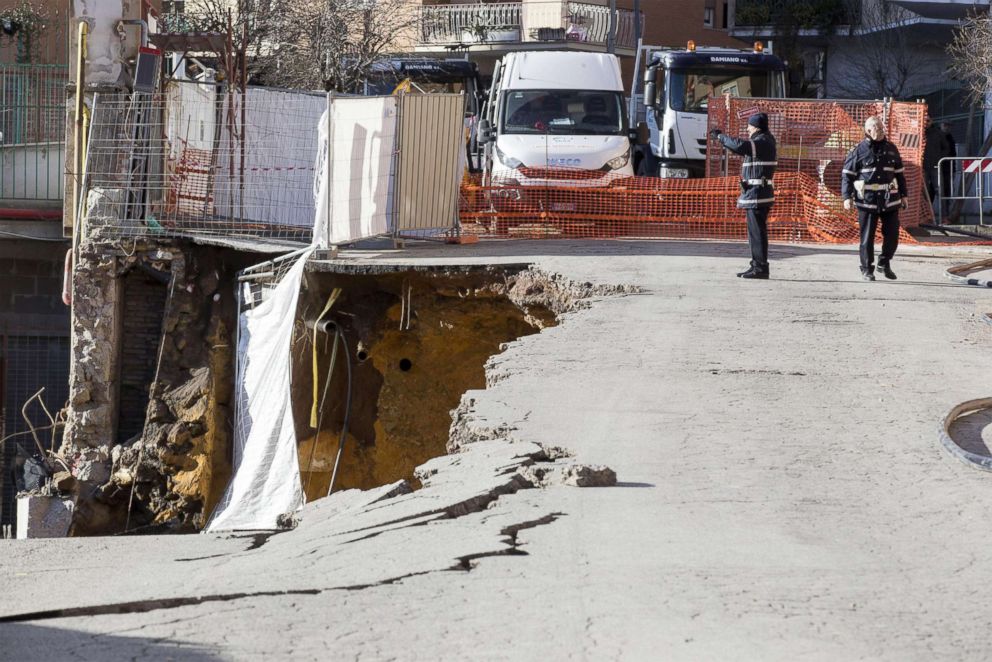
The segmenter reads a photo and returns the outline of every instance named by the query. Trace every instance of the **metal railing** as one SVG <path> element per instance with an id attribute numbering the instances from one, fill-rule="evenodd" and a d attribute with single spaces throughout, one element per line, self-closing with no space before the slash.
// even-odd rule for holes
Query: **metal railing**
<path id="1" fill-rule="evenodd" d="M 610 12 L 607 6 L 576 2 L 560 2 L 510 2 L 475 4 L 427 5 L 418 8 L 419 45 L 470 45 L 477 44 L 570 42 L 606 46 L 610 28 Z M 631 49 L 635 47 L 634 11 L 616 10 L 616 43 L 619 48 Z"/>
<path id="2" fill-rule="evenodd" d="M 68 81 L 68 67 L 60 65 L 0 64 L 0 199 L 16 200 L 58 201 L 63 197 L 66 85 Z"/>
<path id="3" fill-rule="evenodd" d="M 977 217 L 979 225 L 986 225 L 985 221 L 986 207 L 992 207 L 992 158 L 984 157 L 944 157 L 937 163 L 937 198 L 936 211 L 938 224 L 956 223 L 963 219 Z M 987 212 L 992 213 L 992 208 Z"/>

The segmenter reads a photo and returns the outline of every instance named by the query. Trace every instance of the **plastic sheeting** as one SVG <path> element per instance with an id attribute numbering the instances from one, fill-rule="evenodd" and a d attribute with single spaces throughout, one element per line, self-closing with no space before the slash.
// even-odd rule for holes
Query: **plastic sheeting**
<path id="1" fill-rule="evenodd" d="M 221 216 L 276 226 L 310 227 L 313 222 L 314 207 L 310 192 L 313 173 L 310 160 L 317 148 L 314 126 L 326 108 L 325 96 L 261 88 L 247 88 L 245 109 L 244 152 L 242 156 L 240 139 L 241 125 L 240 96 L 226 97 L 224 109 L 225 124 L 236 127 L 234 137 L 229 130 L 221 130 L 216 152 L 215 213 Z"/>
<path id="2" fill-rule="evenodd" d="M 275 287 L 267 292 L 260 304 L 242 313 L 240 318 L 236 386 L 238 392 L 235 410 L 234 475 L 207 526 L 206 531 L 231 530 L 269 530 L 277 528 L 278 515 L 294 512 L 302 506 L 304 498 L 300 477 L 291 399 L 290 350 L 302 275 L 311 250 L 305 250 Z"/>
<path id="3" fill-rule="evenodd" d="M 391 173 L 397 122 L 397 98 L 391 97 L 329 97 L 325 114 L 320 120 L 314 191 L 316 211 L 314 222 L 314 244 L 321 248 L 383 234 L 388 231 L 390 218 Z"/>

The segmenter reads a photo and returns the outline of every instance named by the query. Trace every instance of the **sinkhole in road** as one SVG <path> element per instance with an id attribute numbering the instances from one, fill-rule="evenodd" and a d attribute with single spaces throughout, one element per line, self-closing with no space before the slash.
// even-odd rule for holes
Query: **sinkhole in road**
<path id="1" fill-rule="evenodd" d="M 560 283 L 522 264 L 497 267 L 380 268 L 362 273 L 313 270 L 306 275 L 298 309 L 297 331 L 294 335 L 292 397 L 302 483 L 309 501 L 327 495 L 342 432 L 345 444 L 334 489 L 368 489 L 406 478 L 416 487 L 413 471 L 419 465 L 446 452 L 452 415 L 465 391 L 486 387 L 485 362 L 509 342 L 557 324 L 555 310 L 562 310 Z M 338 294 L 326 315 L 320 316 L 335 290 Z M 312 333 L 319 316 L 325 332 Z M 351 405 L 348 409 L 349 363 Z"/>

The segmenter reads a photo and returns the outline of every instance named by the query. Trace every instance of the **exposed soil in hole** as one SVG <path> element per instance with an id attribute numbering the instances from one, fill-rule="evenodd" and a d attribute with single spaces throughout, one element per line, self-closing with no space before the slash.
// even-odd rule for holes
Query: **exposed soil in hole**
<path id="1" fill-rule="evenodd" d="M 451 443 L 452 415 L 465 391 L 486 387 L 485 363 L 508 342 L 557 324 L 558 315 L 583 305 L 581 300 L 592 295 L 628 291 L 632 288 L 601 288 L 528 269 L 525 265 L 421 268 L 327 263 L 312 265 L 301 292 L 293 349 L 293 413 L 303 482 L 309 501 L 326 495 L 343 426 L 348 385 L 345 357 L 350 361 L 352 406 L 336 489 L 371 488 L 406 478 L 415 488 L 414 468 L 454 447 Z M 230 477 L 235 328 L 234 275 L 248 257 L 223 250 L 186 246 L 170 265 L 158 265 L 153 251 L 134 256 L 171 276 L 158 376 L 151 389 L 142 433 L 113 448 L 110 481 L 81 497 L 73 535 L 121 534 L 130 508 L 130 533 L 192 532 L 202 527 Z M 320 435 L 310 421 L 314 402 L 313 359 L 316 349 L 319 399 L 326 386 L 327 398 L 318 412 Z M 333 323 L 328 331 L 314 334 L 314 322 L 336 288 L 341 292 L 324 319 Z M 328 383 L 335 327 L 344 339 Z"/>
<path id="2" fill-rule="evenodd" d="M 344 352 L 339 350 L 324 407 L 320 411 L 320 435 L 311 424 L 314 387 L 312 378 L 313 332 L 309 329 L 336 287 L 342 291 L 325 319 L 332 319 L 343 331 L 352 365 L 352 410 L 335 490 L 351 488 L 367 489 L 405 478 L 416 486 L 413 469 L 431 458 L 444 454 L 452 421 L 451 413 L 466 390 L 486 387 L 485 363 L 503 344 L 556 324 L 555 304 L 549 300 L 554 289 L 536 281 L 547 278 L 520 267 L 410 271 L 364 275 L 309 273 L 300 305 L 301 320 L 294 349 L 293 394 L 302 478 L 309 501 L 327 494 L 344 419 L 347 382 Z M 318 333 L 316 341 L 320 392 L 322 396 L 332 352 L 333 335 Z"/>

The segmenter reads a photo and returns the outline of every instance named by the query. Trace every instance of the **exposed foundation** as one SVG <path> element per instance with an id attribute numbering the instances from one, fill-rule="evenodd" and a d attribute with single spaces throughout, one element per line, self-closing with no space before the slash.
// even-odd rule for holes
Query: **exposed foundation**
<path id="1" fill-rule="evenodd" d="M 91 251 L 81 268 L 89 269 L 87 287 L 101 289 L 98 314 L 75 320 L 73 411 L 64 452 L 78 459 L 73 469 L 79 482 L 72 534 L 83 535 L 152 531 L 194 531 L 202 528 L 230 480 L 236 320 L 235 277 L 250 256 L 200 247 L 172 247 L 170 251 L 146 245 L 125 256 L 111 250 Z M 520 265 L 499 267 L 358 267 L 333 261 L 312 263 L 301 294 L 293 346 L 293 415 L 297 431 L 301 475 L 309 501 L 327 494 L 343 429 L 344 446 L 334 489 L 369 489 L 405 478 L 416 488 L 415 467 L 451 450 L 452 415 L 465 391 L 486 387 L 485 362 L 508 342 L 556 324 L 557 314 L 571 309 L 592 287 L 563 282 Z M 335 289 L 338 297 L 322 319 L 332 321 L 331 329 L 314 333 L 314 324 Z M 317 359 L 316 421 L 310 421 L 315 403 L 313 357 Z M 335 327 L 342 335 L 332 372 Z M 345 429 L 350 364 L 351 411 Z M 154 347 L 154 357 L 140 350 Z"/>

